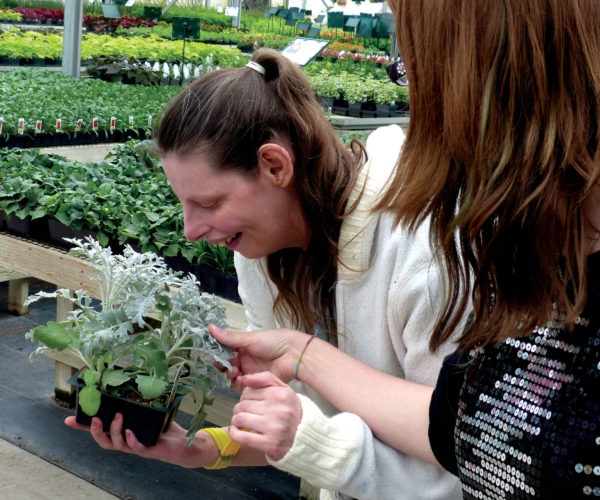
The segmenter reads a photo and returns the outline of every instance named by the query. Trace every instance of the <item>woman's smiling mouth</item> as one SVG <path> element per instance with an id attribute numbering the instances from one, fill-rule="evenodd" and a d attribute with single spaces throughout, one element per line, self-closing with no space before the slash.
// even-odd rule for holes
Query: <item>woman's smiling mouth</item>
<path id="1" fill-rule="evenodd" d="M 237 239 L 238 239 L 241 234 L 241 232 L 239 232 L 234 234 L 228 238 L 219 242 L 214 245 L 219 246 L 227 246 L 229 249 L 229 245 Z"/>

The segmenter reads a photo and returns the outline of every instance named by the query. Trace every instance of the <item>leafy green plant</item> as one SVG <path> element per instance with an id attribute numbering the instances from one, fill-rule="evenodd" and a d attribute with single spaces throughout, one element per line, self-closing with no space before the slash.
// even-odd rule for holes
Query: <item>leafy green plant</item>
<path id="1" fill-rule="evenodd" d="M 71 302 L 76 306 L 64 322 L 52 322 L 29 331 L 26 338 L 44 344 L 36 349 L 35 354 L 54 349 L 75 355 L 86 368 L 83 374 L 84 387 L 79 394 L 79 405 L 88 416 L 96 415 L 100 406 L 101 391 L 140 398 L 150 406 L 168 407 L 175 394 L 195 393 L 195 389 L 200 391 L 199 408 L 187 433 L 189 445 L 205 417 L 205 405 L 211 402 L 210 395 L 215 385 L 210 375 L 220 376 L 223 383 L 228 380 L 212 365 L 217 362 L 229 367 L 230 352 L 218 344 L 209 334 L 207 328 L 209 323 L 225 326 L 225 310 L 216 297 L 199 292 L 198 284 L 192 275 L 181 277 L 169 270 L 163 260 L 151 253 L 139 254 L 127 246 L 123 255 L 116 255 L 89 237 L 86 241 L 70 240 L 75 246 L 71 253 L 88 261 L 95 271 L 94 279 L 100 283 L 101 307 L 96 307 L 90 295 L 84 290 L 77 290 L 72 297 L 70 290 L 62 289 L 52 293 L 41 292 L 27 298 L 26 305 L 46 297 L 60 297 Z M 153 322 L 148 318 L 154 314 Z"/>
<path id="2" fill-rule="evenodd" d="M 22 15 L 18 13 L 8 9 L 0 9 L 0 21 L 21 21 L 22 19 Z"/>
<path id="3" fill-rule="evenodd" d="M 328 71 L 325 69 L 318 74 L 309 74 L 308 77 L 312 87 L 319 96 L 324 97 L 346 99 L 350 102 L 357 102 L 374 101 L 378 104 L 392 104 L 408 101 L 408 88 L 399 86 L 393 83 L 369 77 L 365 77 L 344 71 L 336 74 Z"/>
<path id="4" fill-rule="evenodd" d="M 29 216 L 33 219 L 41 218 L 47 214 L 48 208 L 40 203 L 47 189 L 52 189 L 53 182 L 46 179 L 44 169 L 30 163 L 31 159 L 36 157 L 35 153 L 25 152 L 22 156 L 26 161 L 22 164 L 19 157 L 13 156 L 0 163 L 2 169 L 0 197 L 0 209 L 5 211 L 7 215 L 14 215 L 20 219 L 24 219 Z M 18 171 L 20 175 L 5 175 L 11 170 Z"/>
<path id="5" fill-rule="evenodd" d="M 114 243 L 134 245 L 145 252 L 152 252 L 168 257 L 182 257 L 189 261 L 204 264 L 229 274 L 234 274 L 232 251 L 225 248 L 218 248 L 203 241 L 192 242 L 185 239 L 182 209 L 165 176 L 150 141 L 132 141 L 114 148 L 107 158 L 110 162 L 94 163 L 82 163 L 70 161 L 58 155 L 45 155 L 36 150 L 0 150 L 0 209 L 23 218 L 30 216 L 37 218 L 47 215 L 76 230 L 89 229 L 97 231 L 97 238 L 105 246 Z"/>
<path id="6" fill-rule="evenodd" d="M 0 31 L 0 56 L 8 57 L 29 59 L 40 58 L 56 59 L 62 57 L 62 37 L 55 33 L 44 33 L 37 31 L 23 31 L 17 28 L 12 28 L 5 31 Z"/>
<path id="7" fill-rule="evenodd" d="M 182 58 L 183 40 L 169 40 L 153 35 L 142 37 L 114 37 L 103 35 L 86 34 L 82 41 L 82 59 L 88 59 L 101 55 L 123 56 L 130 57 L 146 61 L 158 61 L 179 62 Z M 186 42 L 185 61 L 197 64 L 204 62 L 210 55 L 217 65 L 225 67 L 242 65 L 241 55 L 238 49 L 227 47 L 220 47 L 210 46 L 204 43 L 190 41 Z"/>
<path id="8" fill-rule="evenodd" d="M 149 128 L 149 116 L 156 116 L 158 112 L 182 87 L 176 86 L 154 86 L 124 85 L 120 83 L 110 83 L 95 79 L 85 78 L 78 79 L 71 76 L 36 68 L 20 68 L 5 72 L 0 72 L 0 85 L 2 96 L 3 135 L 10 135 L 18 133 L 18 119 L 25 118 L 24 134 L 34 134 L 37 120 L 42 120 L 42 133 L 55 133 L 57 118 L 62 120 L 62 133 L 71 134 L 75 132 L 77 121 L 82 118 L 81 132 L 93 132 L 93 119 L 98 117 L 98 128 L 97 133 L 101 134 L 110 129 L 110 117 L 116 117 L 116 130 L 123 131 L 130 127 L 129 117 L 134 116 L 133 128 Z"/>
<path id="9" fill-rule="evenodd" d="M 162 72 L 146 66 L 143 62 L 131 57 L 109 56 L 97 56 L 90 60 L 85 72 L 91 77 L 102 79 L 104 81 L 146 85 L 160 85 L 162 77 Z"/>

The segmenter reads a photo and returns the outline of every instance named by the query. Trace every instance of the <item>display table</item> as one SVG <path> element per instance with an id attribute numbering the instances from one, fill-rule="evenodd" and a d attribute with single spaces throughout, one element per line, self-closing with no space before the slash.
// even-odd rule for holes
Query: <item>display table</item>
<path id="1" fill-rule="evenodd" d="M 99 283 L 89 277 L 93 274 L 92 268 L 83 260 L 69 255 L 66 251 L 26 238 L 16 236 L 0 231 L 0 281 L 9 281 L 9 310 L 18 314 L 25 314 L 28 310 L 23 304 L 28 295 L 28 278 L 33 277 L 46 282 L 54 284 L 59 288 L 66 288 L 72 290 L 84 289 L 93 297 L 99 299 Z M 55 386 L 57 397 L 67 397 L 73 392 L 73 388 L 67 381 L 80 367 L 81 361 L 72 355 L 56 351 L 47 351 L 47 355 L 55 360 Z M 208 421 L 220 425 L 228 425 L 233 407 L 238 399 L 234 397 L 216 392 L 214 404 L 207 407 Z M 243 306 L 225 299 L 221 299 L 226 309 L 227 321 L 230 328 L 244 331 L 247 325 Z M 74 304 L 61 298 L 57 298 L 57 322 L 65 319 Z M 182 401 L 181 410 L 190 413 L 195 413 L 194 403 L 190 395 Z"/>

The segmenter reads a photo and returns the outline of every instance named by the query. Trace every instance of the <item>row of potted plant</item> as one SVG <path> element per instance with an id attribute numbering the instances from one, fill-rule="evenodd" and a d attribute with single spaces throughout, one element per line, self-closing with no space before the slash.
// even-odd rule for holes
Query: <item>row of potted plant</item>
<path id="1" fill-rule="evenodd" d="M 22 15 L 8 8 L 0 8 L 0 21 L 5 22 L 21 22 L 22 20 Z"/>
<path id="2" fill-rule="evenodd" d="M 182 58 L 183 40 L 168 40 L 153 35 L 146 37 L 115 37 L 87 33 L 83 36 L 81 50 L 81 59 L 85 60 L 102 55 L 110 55 L 132 57 L 143 60 L 179 62 Z M 63 44 L 62 36 L 57 33 L 44 33 L 33 31 L 23 31 L 15 28 L 0 32 L 0 58 L 27 58 L 56 59 L 62 57 Z M 241 65 L 241 54 L 238 49 L 229 47 L 218 47 L 198 42 L 187 42 L 185 49 L 185 61 L 198 64 L 203 63 L 207 57 L 211 55 L 216 65 L 227 66 Z"/>
<path id="3" fill-rule="evenodd" d="M 40 133 L 62 134 L 87 133 L 99 133 L 113 129 L 118 131 L 146 129 L 151 127 L 153 119 L 161 109 L 181 88 L 173 86 L 154 87 L 148 86 L 113 84 L 94 79 L 77 79 L 70 76 L 35 68 L 17 68 L 10 71 L 0 73 L 0 86 L 3 96 L 3 104 L 1 114 L 0 136 L 23 135 L 33 136 Z"/>
<path id="4" fill-rule="evenodd" d="M 23 30 L 16 28 L 12 28 L 4 31 L 0 30 L 0 59 L 9 59 L 3 64 L 19 65 L 19 60 L 24 59 L 28 60 L 39 59 L 43 60 L 46 59 L 54 60 L 62 57 L 62 50 L 63 40 L 61 35 L 55 32 L 44 32 L 27 30 Z"/>
<path id="5" fill-rule="evenodd" d="M 4 219 L 1 223 L 9 231 L 61 246 L 65 245 L 64 237 L 92 235 L 104 246 L 119 249 L 127 243 L 142 251 L 156 253 L 166 257 L 173 268 L 202 277 L 201 282 L 214 291 L 235 299 L 237 294 L 232 252 L 226 248 L 213 246 L 204 241 L 190 242 L 183 235 L 183 216 L 180 204 L 171 189 L 156 157 L 147 142 L 132 141 L 113 149 L 104 163 L 74 162 L 57 155 L 45 155 L 36 150 L 0 149 L 0 206 Z M 221 274 L 228 275 L 230 279 L 216 283 Z M 208 279 L 207 268 L 219 272 Z"/>
<path id="6" fill-rule="evenodd" d="M 86 69 L 86 74 L 91 77 L 111 82 L 120 82 L 128 84 L 153 85 L 187 84 L 193 79 L 219 68 L 214 63 L 212 56 L 208 56 L 202 65 L 189 63 L 182 64 L 174 63 L 141 61 L 131 57 L 105 56 L 100 56 L 89 60 Z"/>
<path id="7" fill-rule="evenodd" d="M 33 23 L 62 24 L 64 19 L 64 11 L 61 9 L 35 8 L 19 7 L 0 9 L 0 20 L 20 22 Z"/>
<path id="8" fill-rule="evenodd" d="M 152 20 L 135 17 L 130 15 L 124 14 L 119 18 L 107 18 L 98 14 L 86 14 L 83 18 L 83 25 L 87 28 L 97 33 L 105 33 L 108 31 L 114 31 L 119 28 L 126 29 L 126 30 L 134 28 L 149 28 L 158 24 L 158 22 Z"/>
<path id="9" fill-rule="evenodd" d="M 110 57 L 125 60 L 134 60 L 170 62 L 179 61 L 182 55 L 180 48 L 182 42 L 164 40 L 154 35 L 145 35 L 126 38 L 88 35 L 84 40 L 82 52 L 86 65 L 98 58 Z M 56 33 L 43 33 L 13 29 L 0 34 L 0 64 L 15 66 L 24 65 L 55 65 L 59 63 L 62 52 L 62 37 Z M 322 60 L 332 74 L 344 71 L 386 79 L 385 66 L 390 60 L 389 56 L 359 52 L 350 52 L 348 44 L 337 44 L 341 50 L 326 48 L 317 57 L 317 61 Z M 186 61 L 197 66 L 206 64 L 206 59 L 210 57 L 214 64 L 222 67 L 239 66 L 245 64 L 245 59 L 231 49 L 201 44 L 195 45 L 187 43 L 186 47 Z M 283 48 L 290 42 L 290 38 L 277 35 L 270 36 L 241 34 L 235 31 L 222 31 L 222 35 L 215 32 L 216 38 L 211 39 L 207 36 L 205 40 L 210 43 L 216 42 L 219 37 L 224 41 L 236 44 L 242 49 L 251 51 L 258 47 L 265 46 Z M 315 68 L 322 72 L 322 66 L 313 62 L 307 67 L 309 71 Z M 175 46 L 167 47 L 172 42 Z M 123 73 L 123 67 L 118 72 Z M 187 49 L 191 45 L 190 53 Z M 141 81 L 146 79 L 140 76 Z M 231 36 L 230 40 L 224 39 Z"/>
<path id="10" fill-rule="evenodd" d="M 76 79 L 69 76 L 34 68 L 20 68 L 0 73 L 0 86 L 3 90 L 3 105 L 0 128 L 0 138 L 18 135 L 34 136 L 40 133 L 55 134 L 59 128 L 59 134 L 89 133 L 99 135 L 107 131 L 143 130 L 151 128 L 153 119 L 161 108 L 180 90 L 180 86 L 150 86 L 114 84 L 94 79 Z M 325 70 L 307 74 L 317 94 L 323 98 L 342 99 L 352 102 L 363 102 L 372 101 L 381 105 L 390 105 L 407 101 L 407 89 L 379 79 L 362 77 L 351 73 L 334 74 Z M 157 70 L 165 72 L 164 64 Z M 202 68 L 208 71 L 210 63 Z M 169 75 L 174 67 L 168 66 Z M 60 119 L 60 128 L 56 125 Z"/>
<path id="11" fill-rule="evenodd" d="M 321 72 L 309 75 L 309 80 L 317 95 L 321 98 L 335 100 L 344 100 L 350 103 L 362 103 L 371 102 L 384 106 L 403 104 L 408 103 L 408 88 L 399 86 L 393 83 L 370 77 L 365 78 L 345 71 L 336 74 L 332 74 L 324 68 Z"/>
<path id="12" fill-rule="evenodd" d="M 25 23 L 44 24 L 62 24 L 64 21 L 64 9 L 58 9 L 17 7 L 0 9 L 0 20 Z M 106 18 L 99 14 L 85 14 L 83 18 L 83 26 L 91 30 L 98 32 L 103 32 L 117 29 L 117 28 L 150 27 L 154 26 L 159 23 L 152 20 L 135 17 L 130 15 L 124 14 L 119 18 Z"/>

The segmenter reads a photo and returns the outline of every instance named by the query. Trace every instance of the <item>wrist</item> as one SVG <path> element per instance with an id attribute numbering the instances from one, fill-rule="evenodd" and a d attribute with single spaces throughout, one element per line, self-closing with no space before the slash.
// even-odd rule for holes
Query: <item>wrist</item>
<path id="1" fill-rule="evenodd" d="M 312 335 L 293 330 L 288 330 L 288 335 L 286 341 L 286 347 L 287 355 L 285 373 L 285 379 L 281 378 L 285 383 L 295 379 L 296 369 L 297 362 L 308 341 L 309 341 Z"/>
<path id="2" fill-rule="evenodd" d="M 186 468 L 196 468 L 210 466 L 218 460 L 219 456 L 219 450 L 213 438 L 206 432 L 201 430 L 196 433 L 193 443 L 187 448 L 189 459 Z"/>
<path id="3" fill-rule="evenodd" d="M 310 344 L 317 340 L 316 335 L 305 335 L 305 342 L 300 351 L 295 363 L 294 370 L 294 380 L 306 382 L 306 378 L 304 375 L 301 379 L 300 372 L 304 360 L 305 367 L 309 366 L 309 362 L 307 358 L 306 360 L 307 353 L 310 349 Z M 302 368 L 303 375 L 306 370 Z"/>
<path id="4" fill-rule="evenodd" d="M 211 470 L 218 469 L 222 469 L 230 466 L 234 461 L 241 447 L 240 443 L 233 440 L 225 428 L 215 427 L 203 428 L 202 431 L 210 437 L 217 449 L 218 454 L 215 461 L 203 466 L 205 468 Z"/>

